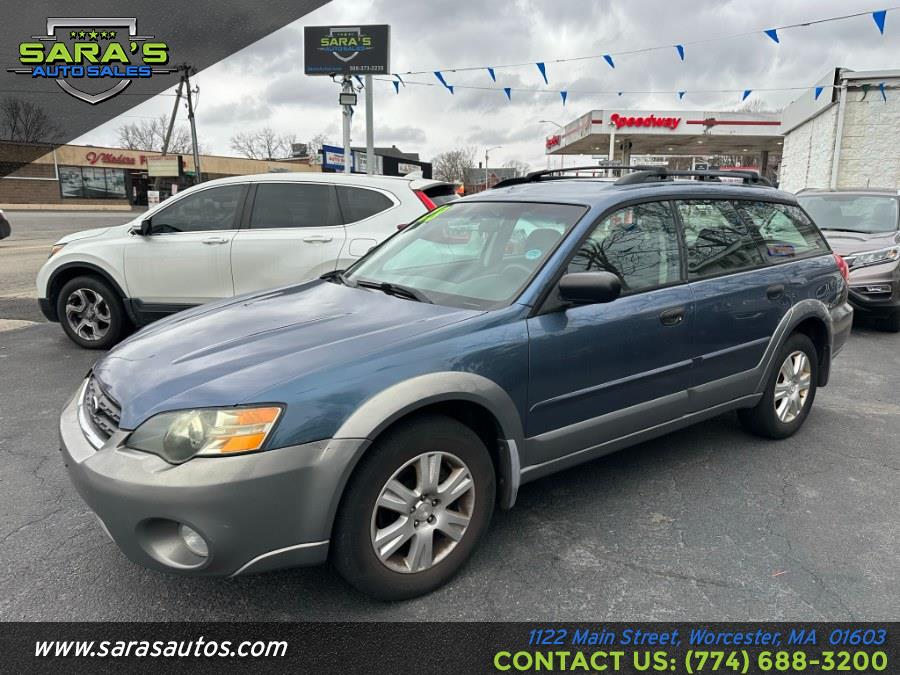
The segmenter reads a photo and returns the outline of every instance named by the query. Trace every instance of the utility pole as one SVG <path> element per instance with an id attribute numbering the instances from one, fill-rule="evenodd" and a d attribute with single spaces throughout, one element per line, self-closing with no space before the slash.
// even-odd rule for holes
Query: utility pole
<path id="1" fill-rule="evenodd" d="M 180 79 L 179 82 L 175 101 L 164 140 L 161 152 L 161 156 L 164 157 L 167 155 L 169 145 L 172 134 L 184 83 L 184 79 Z M 159 190 L 161 179 L 158 175 L 154 180 L 154 189 Z"/>
<path id="2" fill-rule="evenodd" d="M 343 135 L 344 157 L 344 174 L 351 174 L 352 151 L 350 133 L 351 135 L 352 105 L 348 104 L 343 104 Z M 351 76 L 348 74 L 344 74 L 342 82 L 342 95 L 348 95 L 348 100 L 355 97 Z"/>
<path id="3" fill-rule="evenodd" d="M 373 118 L 373 88 L 372 84 L 373 80 L 372 75 L 365 75 L 365 100 L 366 122 L 366 173 L 372 176 L 375 172 L 374 139 Z"/>
<path id="4" fill-rule="evenodd" d="M 182 82 L 186 85 L 187 89 L 188 118 L 189 118 L 192 140 L 195 180 L 195 184 L 202 182 L 202 178 L 199 155 L 195 120 L 191 87 L 189 78 L 191 73 L 196 73 L 194 69 L 185 64 L 181 66 L 182 74 Z"/>

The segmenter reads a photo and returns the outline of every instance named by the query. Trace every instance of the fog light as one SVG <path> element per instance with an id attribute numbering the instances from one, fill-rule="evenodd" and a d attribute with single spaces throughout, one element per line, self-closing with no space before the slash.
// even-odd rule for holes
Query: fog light
<path id="1" fill-rule="evenodd" d="M 180 524 L 178 530 L 179 535 L 185 545 L 191 552 L 200 557 L 205 558 L 209 555 L 208 545 L 200 534 L 186 525 Z"/>

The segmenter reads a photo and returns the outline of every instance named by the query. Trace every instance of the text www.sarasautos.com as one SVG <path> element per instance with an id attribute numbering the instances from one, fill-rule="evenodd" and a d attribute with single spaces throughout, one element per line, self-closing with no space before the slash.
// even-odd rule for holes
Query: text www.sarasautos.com
<path id="1" fill-rule="evenodd" d="M 36 641 L 35 646 L 35 657 L 148 657 L 152 658 L 179 657 L 271 657 L 287 656 L 288 643 L 284 641 L 244 641 L 240 642 L 207 640 L 201 637 L 194 640 L 185 640 L 151 641 L 147 640 L 61 641 Z"/>

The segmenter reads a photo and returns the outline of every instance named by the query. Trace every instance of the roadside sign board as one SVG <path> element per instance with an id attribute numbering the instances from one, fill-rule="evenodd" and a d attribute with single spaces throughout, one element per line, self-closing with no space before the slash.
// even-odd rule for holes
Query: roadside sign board
<path id="1" fill-rule="evenodd" d="M 304 28 L 304 71 L 306 75 L 321 75 L 344 74 L 362 75 L 369 74 L 389 74 L 390 26 L 385 24 L 375 25 L 335 26 L 308 26 Z"/>
<path id="2" fill-rule="evenodd" d="M 146 158 L 148 174 L 151 177 L 178 177 L 182 175 L 183 169 L 182 157 L 179 155 L 153 158 Z"/>

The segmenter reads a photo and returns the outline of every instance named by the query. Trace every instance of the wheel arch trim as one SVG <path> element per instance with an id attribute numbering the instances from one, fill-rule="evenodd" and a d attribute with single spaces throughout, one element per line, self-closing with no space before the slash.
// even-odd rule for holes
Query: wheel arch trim
<path id="1" fill-rule="evenodd" d="M 47 282 L 46 295 L 50 309 L 56 317 L 54 320 L 58 321 L 59 317 L 56 308 L 58 297 L 54 295 L 53 289 L 62 275 L 73 270 L 82 270 L 87 274 L 94 274 L 100 276 L 105 282 L 109 283 L 123 301 L 128 297 L 122 286 L 109 271 L 93 263 L 81 261 L 72 261 L 61 265 L 53 271 Z M 131 319 L 128 303 L 123 303 Z"/>

